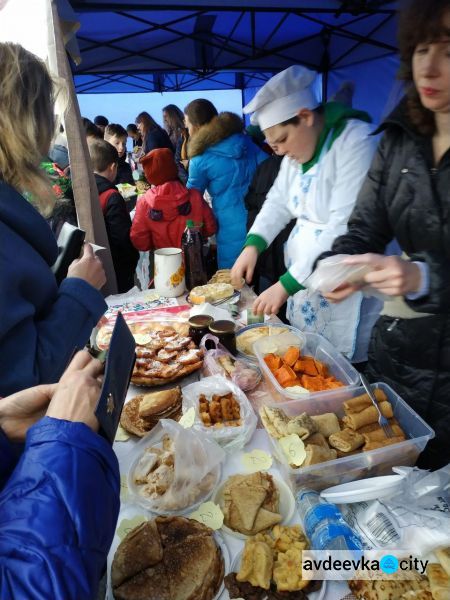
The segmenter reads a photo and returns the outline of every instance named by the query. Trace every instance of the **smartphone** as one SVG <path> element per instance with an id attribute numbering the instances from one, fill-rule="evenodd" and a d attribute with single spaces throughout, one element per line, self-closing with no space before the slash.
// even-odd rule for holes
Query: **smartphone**
<path id="1" fill-rule="evenodd" d="M 59 254 L 52 268 L 54 274 L 58 285 L 66 278 L 70 264 L 77 258 L 79 258 L 85 239 L 85 231 L 68 223 L 64 223 L 57 240 Z"/>

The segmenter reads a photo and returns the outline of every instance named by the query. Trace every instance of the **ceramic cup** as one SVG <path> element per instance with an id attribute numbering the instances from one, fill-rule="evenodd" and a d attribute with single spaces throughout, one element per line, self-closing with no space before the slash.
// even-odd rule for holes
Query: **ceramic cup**
<path id="1" fill-rule="evenodd" d="M 168 297 L 179 297 L 185 290 L 184 266 L 182 258 L 182 250 L 178 248 L 164 248 L 154 251 L 154 278 L 155 290 L 163 296 Z"/>

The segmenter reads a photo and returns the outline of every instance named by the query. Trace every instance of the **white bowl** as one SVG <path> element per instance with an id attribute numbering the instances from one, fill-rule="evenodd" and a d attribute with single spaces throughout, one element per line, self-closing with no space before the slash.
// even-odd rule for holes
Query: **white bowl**
<path id="1" fill-rule="evenodd" d="M 294 514 L 295 506 L 295 500 L 290 488 L 284 481 L 271 473 L 275 485 L 279 492 L 279 512 L 282 517 L 281 523 L 284 524 L 288 523 Z M 226 481 L 217 488 L 213 496 L 212 501 L 217 504 L 218 504 L 222 510 L 224 505 L 223 493 Z M 250 536 L 241 533 L 233 530 L 223 524 L 222 529 L 223 531 L 232 536 L 245 540 Z"/>
<path id="2" fill-rule="evenodd" d="M 353 481 L 343 484 L 330 487 L 321 492 L 321 497 L 329 502 L 343 504 L 372 500 L 391 496 L 401 491 L 403 484 L 404 477 L 401 475 L 388 475 Z"/>

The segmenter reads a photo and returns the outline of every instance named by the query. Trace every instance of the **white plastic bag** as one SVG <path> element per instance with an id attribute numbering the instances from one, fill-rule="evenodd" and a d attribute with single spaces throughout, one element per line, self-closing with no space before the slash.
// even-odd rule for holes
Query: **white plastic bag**
<path id="1" fill-rule="evenodd" d="M 257 422 L 257 418 L 249 401 L 241 389 L 232 382 L 219 375 L 208 377 L 184 387 L 182 391 L 183 395 L 182 406 L 183 413 L 186 413 L 189 408 L 193 407 L 195 411 L 195 419 L 193 427 L 194 430 L 204 436 L 214 440 L 219 444 L 229 453 L 242 448 L 251 438 L 256 428 Z M 200 415 L 199 406 L 199 397 L 202 393 L 210 402 L 214 394 L 225 395 L 231 391 L 240 405 L 240 409 L 241 425 L 236 427 L 226 426 L 218 428 L 213 426 L 209 427 L 204 425 Z"/>
<path id="2" fill-rule="evenodd" d="M 332 292 L 340 285 L 346 282 L 355 284 L 364 283 L 364 276 L 372 270 L 368 265 L 346 265 L 343 261 L 351 255 L 340 254 L 331 256 L 319 261 L 317 266 L 313 273 L 308 277 L 304 283 L 308 289 L 322 293 Z"/>
<path id="3" fill-rule="evenodd" d="M 318 262 L 317 268 L 304 282 L 305 287 L 313 291 L 325 294 L 333 291 L 343 283 L 351 283 L 361 285 L 360 290 L 366 298 L 371 296 L 383 301 L 390 297 L 380 292 L 364 282 L 364 276 L 373 270 L 369 265 L 348 265 L 343 261 L 351 255 L 341 254 L 337 254 L 326 258 Z"/>
<path id="4" fill-rule="evenodd" d="M 436 548 L 450 546 L 450 464 L 445 467 L 432 473 L 417 468 L 405 467 L 394 467 L 394 471 L 405 476 L 404 485 L 400 493 L 385 499 L 351 504 L 341 506 L 345 518 L 361 537 L 366 548 L 370 549 L 388 547 L 404 550 L 406 556 L 413 550 L 417 556 L 425 556 Z"/>
<path id="5" fill-rule="evenodd" d="M 235 358 L 223 345 L 219 343 L 219 339 L 211 334 L 207 334 L 202 338 L 199 348 L 204 351 L 203 365 L 201 371 L 201 377 L 203 378 L 215 375 L 220 375 L 228 379 L 229 377 L 242 391 L 249 391 L 253 389 L 260 383 L 262 376 L 258 367 L 249 365 L 247 362 Z M 224 358 L 228 359 L 229 363 L 234 369 L 231 375 L 221 363 Z M 206 350 L 206 341 L 212 341 L 216 348 Z"/>
<path id="6" fill-rule="evenodd" d="M 128 482 L 131 492 L 136 496 L 139 503 L 144 505 L 152 511 L 162 513 L 173 511 L 183 512 L 206 499 L 210 495 L 220 479 L 221 473 L 221 465 L 225 459 L 225 451 L 213 440 L 201 435 L 193 429 L 186 429 L 177 422 L 170 419 L 161 419 L 156 427 L 135 446 L 129 455 L 130 467 Z M 133 481 L 145 454 L 151 447 L 162 448 L 164 435 L 168 435 L 173 445 L 171 452 L 174 458 L 173 463 L 173 478 L 165 492 L 160 495 L 148 497 L 143 493 L 143 485 L 139 485 Z"/>

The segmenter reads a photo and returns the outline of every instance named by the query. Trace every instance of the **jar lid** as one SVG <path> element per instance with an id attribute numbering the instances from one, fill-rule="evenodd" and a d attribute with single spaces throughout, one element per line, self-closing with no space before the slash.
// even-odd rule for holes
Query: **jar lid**
<path id="1" fill-rule="evenodd" d="M 224 320 L 216 320 L 209 326 L 209 330 L 213 333 L 234 333 L 236 329 L 236 325 L 234 321 Z"/>
<path id="2" fill-rule="evenodd" d="M 188 321 L 189 326 L 195 328 L 199 328 L 197 329 L 209 327 L 213 322 L 214 321 L 213 317 L 212 317 L 208 315 L 196 315 L 191 317 Z"/>

